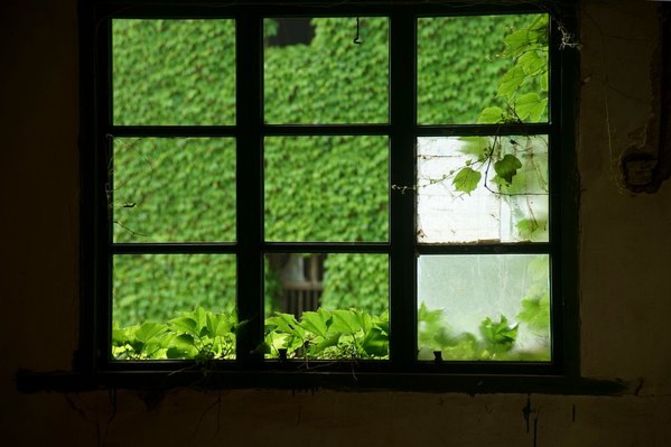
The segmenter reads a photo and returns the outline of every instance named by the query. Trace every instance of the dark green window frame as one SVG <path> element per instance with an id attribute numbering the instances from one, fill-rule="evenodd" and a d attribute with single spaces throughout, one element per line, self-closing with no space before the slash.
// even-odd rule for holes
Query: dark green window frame
<path id="1" fill-rule="evenodd" d="M 152 386 L 159 377 L 165 386 L 193 383 L 194 378 L 219 387 L 269 386 L 273 387 L 346 386 L 485 391 L 547 391 L 585 388 L 579 374 L 577 283 L 577 176 L 573 151 L 577 60 L 576 51 L 562 51 L 562 30 L 574 30 L 574 4 L 550 6 L 550 2 L 525 3 L 437 2 L 414 4 L 351 2 L 253 2 L 243 5 L 212 1 L 209 6 L 193 6 L 181 1 L 135 2 L 130 5 L 111 0 L 80 5 L 82 75 L 81 79 L 82 253 L 82 307 L 80 348 L 76 362 L 77 370 L 100 381 L 134 387 Z M 268 243 L 263 240 L 262 146 L 265 136 L 342 135 L 387 135 L 390 139 L 390 185 L 414 185 L 416 172 L 415 140 L 422 136 L 548 134 L 550 157 L 550 240 L 546 243 L 455 245 L 417 244 L 415 222 L 415 195 L 393 190 L 390 197 L 390 238 L 388 243 Z M 550 106 L 548 123 L 516 124 L 417 125 L 416 116 L 416 64 L 416 21 L 419 17 L 550 12 L 552 23 L 550 34 Z M 552 333 L 552 361 L 545 363 L 500 362 L 421 362 L 417 360 L 416 301 L 416 257 L 420 254 L 542 253 L 551 255 Z M 303 372 L 299 363 L 264 360 L 254 349 L 263 339 L 263 254 L 273 252 L 387 253 L 390 257 L 390 360 L 382 362 L 339 362 L 318 370 Z M 216 362 L 206 380 L 186 362 L 114 362 L 109 359 L 111 332 L 111 264 L 114 253 L 236 253 L 238 268 L 237 308 L 240 319 L 248 322 L 237 341 L 237 360 Z M 263 120 L 263 17 L 278 16 L 384 16 L 390 19 L 390 123 L 365 125 L 266 125 Z M 237 141 L 237 242 L 229 244 L 114 244 L 112 240 L 106 193 L 112 138 L 117 137 L 234 137 Z M 230 18 L 236 21 L 237 85 L 237 123 L 231 126 L 114 126 L 111 99 L 111 20 L 115 18 Z"/>

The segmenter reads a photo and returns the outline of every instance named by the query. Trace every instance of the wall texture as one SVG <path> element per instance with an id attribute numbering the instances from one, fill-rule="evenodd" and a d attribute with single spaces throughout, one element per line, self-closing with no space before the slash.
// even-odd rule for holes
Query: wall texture
<path id="1" fill-rule="evenodd" d="M 267 445 L 330 445 L 591 446 L 671 446 L 671 332 L 667 327 L 671 306 L 671 282 L 668 277 L 671 248 L 671 182 L 667 182 L 654 194 L 633 195 L 621 187 L 618 159 L 627 147 L 644 144 L 646 124 L 653 109 L 650 69 L 659 34 L 655 2 L 615 1 L 584 1 L 581 9 L 582 79 L 578 153 L 581 179 L 580 224 L 581 355 L 583 376 L 610 379 L 619 378 L 634 384 L 626 394 L 614 397 L 528 395 L 477 395 L 382 392 L 351 393 L 324 391 L 312 393 L 247 390 L 206 393 L 177 389 L 149 408 L 137 393 L 22 394 L 17 391 L 14 376 L 18 368 L 37 370 L 68 369 L 77 339 L 78 288 L 77 45 L 75 0 L 4 0 L 0 7 L 0 114 L 3 139 L 0 151 L 0 189 L 3 271 L 0 283 L 0 303 L 3 313 L 0 325 L 0 438 L 5 445 Z M 532 412 L 527 424 L 522 410 L 530 399 Z"/>

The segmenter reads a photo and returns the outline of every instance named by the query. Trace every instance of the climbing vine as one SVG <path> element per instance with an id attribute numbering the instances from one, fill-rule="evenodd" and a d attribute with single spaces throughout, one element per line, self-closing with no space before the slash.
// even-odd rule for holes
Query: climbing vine
<path id="1" fill-rule="evenodd" d="M 497 123 L 542 121 L 547 119 L 547 15 L 423 19 L 418 29 L 418 111 L 420 123 Z M 385 241 L 389 239 L 388 142 L 384 137 L 275 137 L 265 140 L 265 229 L 268 240 L 295 241 Z M 115 242 L 230 242 L 235 240 L 235 140 L 223 138 L 153 139 L 116 138 L 108 190 Z M 113 35 L 114 123 L 138 125 L 165 124 L 235 124 L 235 29 L 229 20 L 114 20 Z M 181 355 L 191 357 L 204 350 L 220 359 L 232 355 L 226 346 L 234 343 L 235 323 L 203 331 L 211 314 L 233 322 L 236 284 L 234 259 L 215 255 L 171 256 L 125 255 L 114 258 L 113 319 L 117 323 L 115 351 L 120 357 Z M 353 42 L 354 20 L 313 19 L 315 34 L 310 43 L 265 48 L 265 119 L 271 123 L 378 123 L 387 121 L 389 83 L 388 21 L 381 18 L 360 18 L 358 42 Z M 547 228 L 547 217 L 533 214 L 525 203 L 530 194 L 547 194 L 547 142 L 541 137 L 464 138 L 462 151 L 470 157 L 464 167 L 438 180 L 449 181 L 456 191 L 468 194 L 481 184 L 510 201 L 517 210 L 516 228 L 521 239 L 538 239 Z M 340 318 L 335 312 L 355 307 L 376 328 L 375 341 L 382 337 L 388 293 L 388 265 L 384 257 L 361 256 L 348 263 L 337 257 L 325 258 L 326 286 L 319 316 L 329 328 Z M 266 342 L 271 352 L 282 344 L 297 356 L 311 351 L 328 332 L 298 338 L 277 316 L 270 319 Z M 470 343 L 481 352 L 505 352 L 482 347 L 490 340 L 514 339 L 515 328 L 503 317 L 483 323 L 477 344 L 469 337 L 451 336 L 439 349 Z M 383 352 L 362 347 L 369 330 L 342 338 L 330 350 L 349 340 L 359 355 L 384 356 Z M 193 317 L 201 329 L 187 333 L 173 318 L 198 306 L 208 310 Z M 529 320 L 548 309 L 541 297 L 532 296 L 523 307 Z M 266 38 L 277 32 L 277 22 L 265 20 Z M 162 340 L 151 354 L 147 348 L 156 337 Z M 290 324 L 305 329 L 303 321 Z M 183 349 L 186 338 L 193 347 Z M 272 292 L 266 301 L 273 307 Z M 274 279 L 266 272 L 269 285 Z"/>

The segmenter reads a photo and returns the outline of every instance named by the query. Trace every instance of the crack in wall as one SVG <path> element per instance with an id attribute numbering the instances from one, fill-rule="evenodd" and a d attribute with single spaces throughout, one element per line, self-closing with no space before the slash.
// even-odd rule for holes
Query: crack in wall
<path id="1" fill-rule="evenodd" d="M 623 182 L 627 189 L 633 192 L 640 193 L 644 192 L 651 193 L 658 191 L 664 181 L 671 177 L 671 28 L 671 4 L 660 4 L 659 12 L 660 38 L 651 63 L 650 72 L 652 95 L 652 111 L 646 127 L 636 132 L 642 134 L 642 144 L 633 145 L 626 149 L 620 159 L 620 166 Z"/>

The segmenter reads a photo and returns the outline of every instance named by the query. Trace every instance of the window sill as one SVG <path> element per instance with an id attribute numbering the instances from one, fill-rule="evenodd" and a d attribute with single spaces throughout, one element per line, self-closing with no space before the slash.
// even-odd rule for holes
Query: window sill
<path id="1" fill-rule="evenodd" d="M 323 389 L 359 391 L 388 390 L 427 392 L 446 392 L 470 394 L 511 393 L 529 393 L 579 395 L 617 395 L 626 394 L 629 388 L 626 382 L 544 375 L 495 375 L 432 373 L 329 372 L 319 371 L 204 371 L 200 370 L 166 371 L 111 371 L 88 374 L 61 371 L 49 372 L 36 372 L 21 370 L 16 374 L 17 390 L 26 393 L 49 391 L 56 392 L 91 391 L 113 388 L 136 390 L 164 390 L 180 387 L 199 389 Z"/>

